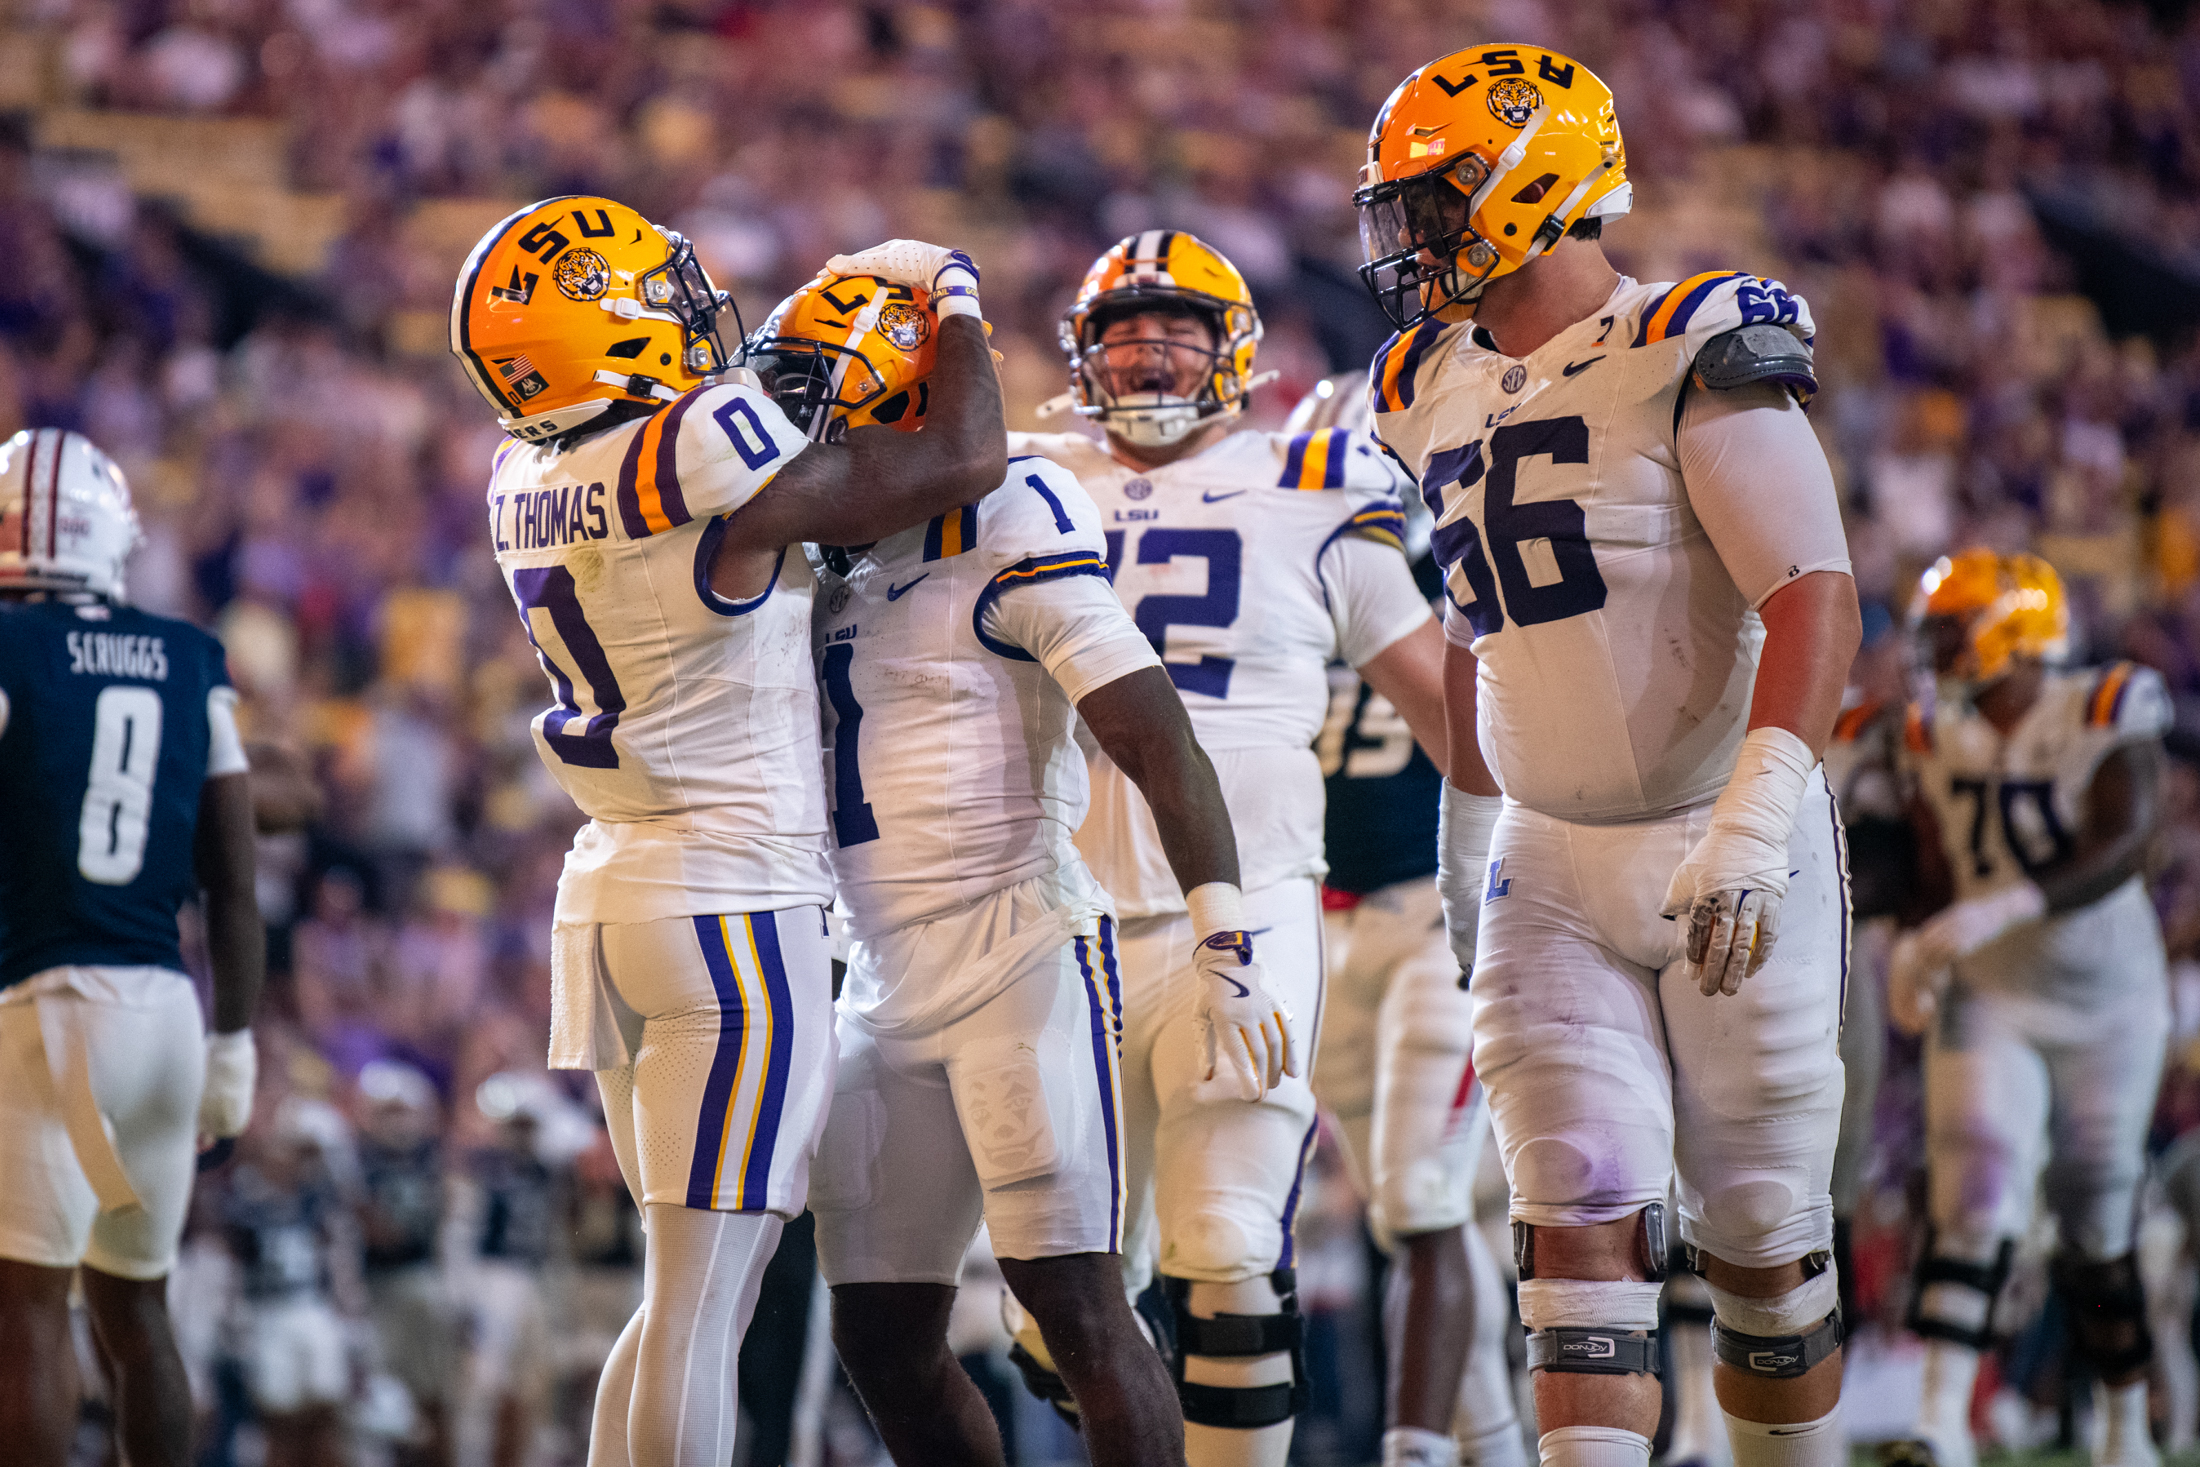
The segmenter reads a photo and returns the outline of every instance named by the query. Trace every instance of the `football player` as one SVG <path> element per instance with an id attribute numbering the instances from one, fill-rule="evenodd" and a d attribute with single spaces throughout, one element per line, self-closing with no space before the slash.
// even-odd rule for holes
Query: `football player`
<path id="1" fill-rule="evenodd" d="M 1441 775 L 1392 706 L 1347 666 L 1332 664 L 1330 710 L 1317 746 L 1326 784 L 1324 921 L 1329 971 L 1323 1042 L 1313 1081 L 1316 1098 L 1337 1120 L 1347 1167 L 1368 1206 L 1371 1229 L 1393 1256 L 1385 1325 L 1387 1387 L 1384 1465 L 1522 1467 L 1525 1457 L 1505 1341 L 1512 1310 L 1505 1285 L 1473 1219 L 1472 1186 L 1488 1124 L 1486 1103 L 1471 1067 L 1471 1005 L 1448 941 L 1434 878 Z M 1325 381 L 1293 410 L 1286 432 L 1365 424 L 1365 374 Z M 1429 516 L 1416 500 L 1406 505 L 1408 554 L 1425 597 L 1440 595 L 1428 544 Z"/>
<path id="2" fill-rule="evenodd" d="M 1712 1296 L 1718 1394 L 1739 1467 L 1839 1463 L 1840 1344 L 1828 1185 L 1843 1084 L 1836 1042 L 1848 927 L 1838 822 L 1818 764 L 1858 641 L 1859 616 L 1831 473 L 1798 401 L 1812 391 L 1808 313 L 1777 283 L 1732 270 L 1642 286 L 1612 269 L 1596 236 L 1630 201 L 1612 94 L 1581 63 L 1539 47 L 1497 45 L 1446 55 L 1404 80 L 1378 114 L 1358 192 L 1367 284 L 1401 330 L 1371 367 L 1375 434 L 1417 474 L 1445 574 L 1449 743 L 1440 880 L 1458 954 L 1471 968 L 1476 1071 L 1487 1089 L 1510 1191 L 1543 1463 L 1556 1467 L 1644 1463 L 1659 1413 L 1657 1321 L 1665 1197 L 1676 1174 L 1680 1233 Z"/>
<path id="3" fill-rule="evenodd" d="M 1077 718 L 1147 795 L 1182 890 L 1239 884 L 1236 844 L 1215 776 L 1155 651 L 1109 590 L 1099 513 L 1072 475 L 1040 458 L 1020 458 L 992 496 L 870 545 L 825 548 L 815 629 L 839 896 L 852 942 L 841 1004 L 839 1077 L 813 1184 L 820 1269 L 833 1291 L 835 1343 L 896 1462 L 1003 1462 L 990 1411 L 946 1345 L 961 1261 L 982 1216 L 1004 1277 L 1062 1368 L 1095 1463 L 1182 1461 L 1182 1425 L 1170 1381 L 1120 1291 L 1124 1193 L 1119 1049 L 1122 1005 L 1111 904 L 1071 845 L 1088 797 L 1085 764 L 1071 733 Z M 824 276 L 786 301 L 759 335 L 754 355 L 788 416 L 826 440 L 866 422 L 922 428 L 935 355 L 928 320 L 910 291 L 881 280 Z M 1195 958 L 1226 1061 L 1279 1079 L 1287 1034 L 1276 1009 L 1249 1007 L 1262 985 L 1238 933 L 1198 932 Z"/>
<path id="4" fill-rule="evenodd" d="M 1358 669 L 1432 748 L 1441 751 L 1441 636 L 1403 557 L 1394 473 L 1363 435 L 1334 428 L 1287 435 L 1240 428 L 1261 326 L 1241 274 L 1214 249 L 1182 231 L 1153 230 L 1124 239 L 1093 264 L 1061 326 L 1075 408 L 1104 434 L 1016 435 L 1011 452 L 1040 454 L 1076 474 L 1100 508 L 1114 590 L 1161 657 L 1221 782 L 1245 865 L 1240 886 L 1183 895 L 1141 791 L 1104 749 L 1091 754 L 1092 804 L 1077 845 L 1119 907 L 1126 1015 L 1124 1069 L 1131 1217 L 1125 1252 L 1129 1288 L 1142 1292 L 1157 1264 L 1174 1321 L 1176 1370 L 1194 1467 L 1282 1462 L 1304 1393 L 1290 1228 L 1301 1168 L 1314 1136 L 1314 1100 L 1308 1081 L 1322 1001 L 1322 774 L 1312 747 L 1326 713 L 1326 664 L 1339 658 Z M 1267 991 L 1289 1016 L 1294 1057 L 1278 1083 L 1243 1085 L 1222 1077 L 1196 1037 L 1212 994 L 1203 967 L 1189 958 L 1196 935 L 1238 929 L 1257 935 Z"/>
<path id="5" fill-rule="evenodd" d="M 0 451 L 0 850 L 0 1193 L 0 1437 L 10 1462 L 59 1467 L 69 1459 L 79 1403 L 68 1314 L 72 1278 L 79 1281 L 113 1394 L 122 1457 L 143 1467 L 189 1461 L 192 1403 L 165 1304 L 201 1143 L 239 1135 L 250 1113 L 256 1062 L 250 1023 L 264 976 L 264 934 L 254 897 L 254 802 L 222 647 L 204 631 L 127 606 L 122 570 L 140 535 L 128 488 L 116 464 L 80 434 L 43 428 L 15 435 Z M 213 977 L 212 1035 L 203 1036 L 199 1002 L 179 956 L 177 910 L 202 892 Z"/>
<path id="6" fill-rule="evenodd" d="M 866 543 L 983 496 L 1005 475 L 998 383 L 978 316 L 976 267 L 962 254 L 906 240 L 868 252 L 866 269 L 929 291 L 939 347 L 927 433 L 858 429 L 832 445 L 808 440 L 730 354 L 720 318 L 733 312 L 682 239 L 610 199 L 571 196 L 535 204 L 496 224 L 473 249 L 454 292 L 450 345 L 512 439 L 497 450 L 485 501 L 495 552 L 555 697 L 533 723 L 539 756 L 586 814 L 560 881 L 553 946 L 552 1066 L 596 1070 L 616 1151 L 650 1236 L 644 1299 L 601 1376 L 590 1462 L 721 1465 L 733 1450 L 735 1354 L 783 1221 L 803 1209 L 809 1161 L 830 1095 L 832 1055 L 826 817 L 808 636 L 813 583 L 802 542 Z"/>
<path id="7" fill-rule="evenodd" d="M 1900 1028 L 1924 1036 L 1930 1244 L 1920 1264 L 1910 1323 L 1928 1342 L 1917 1442 L 1892 1457 L 1971 1467 L 1977 1457 L 1967 1424 L 1973 1387 L 2015 1241 L 2028 1230 L 2037 1178 L 2058 1223 L 2059 1252 L 2051 1268 L 2077 1352 L 2095 1374 L 2096 1463 L 2125 1467 L 2156 1463 L 2146 1402 L 2150 1338 L 2134 1246 L 2145 1146 L 2170 1027 L 2163 937 L 2139 873 L 2158 822 L 2171 704 L 2158 674 L 2129 663 L 2069 672 L 2049 666 L 2065 645 L 2069 610 L 2059 576 L 2040 558 L 1977 550 L 1941 560 L 1924 574 L 1918 604 L 1921 640 L 1936 678 L 1932 699 L 1911 711 L 1904 740 L 1923 887 L 1952 902 L 1897 942 L 1890 967 L 1889 1010 Z"/>

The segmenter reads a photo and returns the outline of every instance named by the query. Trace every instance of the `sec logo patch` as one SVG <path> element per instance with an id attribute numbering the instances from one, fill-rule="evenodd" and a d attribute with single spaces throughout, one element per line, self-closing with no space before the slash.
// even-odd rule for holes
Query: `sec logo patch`
<path id="1" fill-rule="evenodd" d="M 1524 387 L 1527 375 L 1524 367 L 1517 364 L 1508 369 L 1501 380 L 1501 388 L 1508 394 L 1517 393 Z"/>

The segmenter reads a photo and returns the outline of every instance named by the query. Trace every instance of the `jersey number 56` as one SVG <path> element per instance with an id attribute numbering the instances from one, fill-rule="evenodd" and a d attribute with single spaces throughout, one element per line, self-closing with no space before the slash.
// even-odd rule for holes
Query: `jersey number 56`
<path id="1" fill-rule="evenodd" d="M 1502 425 L 1489 436 L 1486 459 L 1482 440 L 1433 456 L 1423 477 L 1422 495 L 1439 522 L 1431 545 L 1445 572 L 1446 595 L 1480 637 L 1502 631 L 1507 615 L 1520 627 L 1556 621 L 1601 609 L 1608 594 L 1585 530 L 1585 513 L 1575 499 L 1552 499 L 1515 503 L 1517 473 L 1522 460 L 1547 456 L 1554 465 L 1587 464 L 1590 433 L 1579 415 Z M 1461 513 L 1445 524 L 1444 489 L 1455 483 L 1463 491 L 1484 480 L 1483 519 L 1488 538 L 1487 549 L 1471 518 Z M 1535 541 L 1547 542 L 1558 578 L 1536 583 L 1521 547 Z"/>

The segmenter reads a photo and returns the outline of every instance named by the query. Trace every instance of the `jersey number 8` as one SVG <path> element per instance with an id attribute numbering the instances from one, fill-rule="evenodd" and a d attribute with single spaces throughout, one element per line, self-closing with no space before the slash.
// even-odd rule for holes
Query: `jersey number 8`
<path id="1" fill-rule="evenodd" d="M 80 819 L 78 870 L 86 880 L 103 885 L 127 885 L 143 868 L 163 724 L 163 710 L 158 692 L 144 686 L 116 685 L 102 689 L 95 703 L 93 749 Z"/>

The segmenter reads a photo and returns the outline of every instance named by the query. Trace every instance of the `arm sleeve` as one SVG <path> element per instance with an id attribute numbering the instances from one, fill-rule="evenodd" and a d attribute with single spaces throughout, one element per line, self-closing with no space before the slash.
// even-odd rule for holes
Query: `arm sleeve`
<path id="1" fill-rule="evenodd" d="M 1158 654 L 1102 577 L 1089 575 L 1072 575 L 1015 587 L 993 597 L 983 611 L 980 632 L 991 640 L 1020 648 L 1044 666 L 1075 705 L 1094 690 L 1144 667 L 1162 665 Z"/>
<path id="2" fill-rule="evenodd" d="M 209 691 L 207 701 L 209 733 L 207 778 L 212 778 L 249 771 L 249 764 L 244 751 L 235 715 L 238 698 L 235 690 L 227 686 L 216 686 Z"/>
<path id="3" fill-rule="evenodd" d="M 1318 569 L 1337 631 L 1338 656 L 1358 668 L 1430 619 L 1431 613 L 1403 556 L 1394 547 L 1355 535 L 1346 535 L 1333 542 L 1319 560 Z"/>
<path id="4" fill-rule="evenodd" d="M 1690 389 L 1676 444 L 1688 500 L 1740 592 L 1754 608 L 1789 581 L 1821 569 L 1849 573 L 1851 566 L 1830 467 L 1802 409 L 1781 386 L 1767 382 L 1724 391 Z"/>

